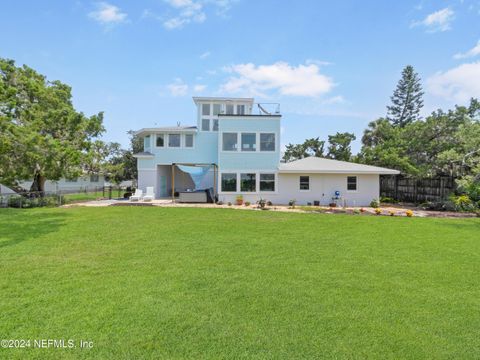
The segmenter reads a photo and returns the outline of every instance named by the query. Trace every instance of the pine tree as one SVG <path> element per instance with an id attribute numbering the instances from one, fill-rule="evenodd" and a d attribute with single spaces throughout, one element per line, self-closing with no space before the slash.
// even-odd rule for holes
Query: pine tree
<path id="1" fill-rule="evenodd" d="M 412 66 L 407 65 L 402 72 L 402 76 L 392 97 L 391 96 L 392 105 L 387 107 L 388 112 L 387 119 L 395 126 L 403 127 L 408 124 L 420 119 L 420 111 L 423 106 L 423 92 L 419 77 Z"/>

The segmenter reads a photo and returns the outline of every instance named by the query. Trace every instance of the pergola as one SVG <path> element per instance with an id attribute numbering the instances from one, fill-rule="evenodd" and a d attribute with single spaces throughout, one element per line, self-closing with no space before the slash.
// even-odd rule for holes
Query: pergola
<path id="1" fill-rule="evenodd" d="M 172 190 L 171 194 L 173 203 L 175 200 L 175 166 L 178 165 L 188 166 L 195 167 L 200 167 L 213 166 L 214 170 L 214 180 L 213 178 L 214 185 L 213 183 L 214 198 L 217 194 L 216 184 L 217 180 L 217 171 L 218 167 L 217 164 L 213 163 L 172 163 L 171 167 L 172 185 Z"/>

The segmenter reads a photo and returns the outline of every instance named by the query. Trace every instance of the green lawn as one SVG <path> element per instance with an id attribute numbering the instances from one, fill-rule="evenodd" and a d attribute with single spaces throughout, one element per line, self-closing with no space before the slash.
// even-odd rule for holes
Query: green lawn
<path id="1" fill-rule="evenodd" d="M 67 194 L 63 195 L 66 204 L 67 203 L 81 202 L 86 201 L 95 200 L 103 197 L 103 193 L 101 191 L 99 192 L 86 192 L 88 193 L 83 192 L 77 193 Z"/>
<path id="2" fill-rule="evenodd" d="M 0 339 L 69 339 L 94 341 L 93 349 L 0 349 L 0 358 L 50 358 L 155 359 L 284 358 L 473 359 L 480 355 L 480 219 L 437 219 L 260 212 L 225 209 L 136 207 L 78 208 L 65 209 L 0 209 Z"/>

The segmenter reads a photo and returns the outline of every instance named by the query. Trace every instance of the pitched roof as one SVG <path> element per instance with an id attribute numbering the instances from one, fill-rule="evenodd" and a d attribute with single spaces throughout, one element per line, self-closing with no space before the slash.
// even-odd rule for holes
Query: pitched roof
<path id="1" fill-rule="evenodd" d="M 140 136 L 144 134 L 159 132 L 173 132 L 171 133 L 178 132 L 176 133 L 181 132 L 183 133 L 188 132 L 196 132 L 197 130 L 197 126 L 171 126 L 167 127 L 163 127 L 147 128 L 143 128 L 135 132 L 135 134 Z"/>
<path id="2" fill-rule="evenodd" d="M 309 157 L 302 159 L 286 163 L 281 163 L 279 166 L 279 173 L 324 173 L 357 174 L 399 174 L 400 172 L 396 170 L 373 166 L 349 162 L 328 159 L 316 157 Z"/>

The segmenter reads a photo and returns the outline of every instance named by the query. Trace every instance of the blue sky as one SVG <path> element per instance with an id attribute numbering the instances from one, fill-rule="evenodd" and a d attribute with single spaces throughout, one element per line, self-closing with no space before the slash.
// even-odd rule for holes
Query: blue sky
<path id="1" fill-rule="evenodd" d="M 281 103 L 283 118 L 282 143 L 299 142 L 308 137 L 326 137 L 338 131 L 350 131 L 356 133 L 355 152 L 359 149 L 361 135 L 368 122 L 385 115 L 385 108 L 405 65 L 412 64 L 421 76 L 426 94 L 424 115 L 435 109 L 466 103 L 470 96 L 480 97 L 480 0 L 424 1 L 291 1 L 216 0 L 62 1 L 4 1 L 0 13 L 1 57 L 12 58 L 19 64 L 28 64 L 52 80 L 58 79 L 72 86 L 75 108 L 88 114 L 105 111 L 106 140 L 128 144 L 127 130 L 145 127 L 195 123 L 195 111 L 191 96 L 254 96 L 257 101 Z"/>

